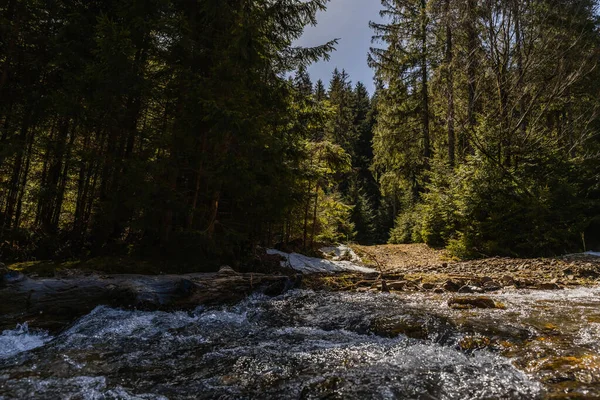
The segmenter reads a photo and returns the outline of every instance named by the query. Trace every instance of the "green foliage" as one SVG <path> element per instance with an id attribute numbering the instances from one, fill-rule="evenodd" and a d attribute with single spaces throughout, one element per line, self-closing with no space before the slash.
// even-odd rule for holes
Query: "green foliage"
<path id="1" fill-rule="evenodd" d="M 598 176 L 598 77 L 597 59 L 590 58 L 600 42 L 594 1 L 582 0 L 556 5 L 543 0 L 528 2 L 440 2 L 402 0 L 390 2 L 382 0 L 384 23 L 374 25 L 374 42 L 384 46 L 371 49 L 370 62 L 382 84 L 377 103 L 377 120 L 374 131 L 372 168 L 378 178 L 383 197 L 394 207 L 395 223 L 388 240 L 393 243 L 421 241 L 433 246 L 445 246 L 458 257 L 547 255 L 582 250 L 582 233 L 588 233 L 599 213 Z M 427 151 L 427 138 L 431 139 L 431 152 Z M 512 32 L 508 36 L 497 32 Z"/>
<path id="2" fill-rule="evenodd" d="M 319 233 L 316 239 L 318 242 L 333 243 L 349 241 L 354 237 L 354 224 L 349 220 L 354 207 L 344 204 L 341 200 L 339 194 L 327 195 L 323 194 L 323 198 L 319 201 L 318 220 L 318 229 Z"/>

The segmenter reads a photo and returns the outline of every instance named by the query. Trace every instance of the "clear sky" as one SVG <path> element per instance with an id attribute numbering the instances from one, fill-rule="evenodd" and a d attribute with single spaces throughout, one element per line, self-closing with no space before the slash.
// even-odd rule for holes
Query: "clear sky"
<path id="1" fill-rule="evenodd" d="M 371 43 L 372 31 L 368 25 L 369 21 L 379 21 L 380 0 L 331 0 L 326 12 L 320 12 L 317 16 L 319 24 L 315 27 L 307 27 L 303 37 L 298 41 L 298 45 L 308 47 L 322 44 L 334 38 L 340 38 L 336 51 L 331 54 L 330 62 L 320 62 L 312 65 L 308 70 L 314 83 L 321 78 L 327 87 L 334 67 L 348 71 L 353 84 L 361 80 L 372 94 L 374 89 L 373 73 L 367 64 L 367 56 Z"/>

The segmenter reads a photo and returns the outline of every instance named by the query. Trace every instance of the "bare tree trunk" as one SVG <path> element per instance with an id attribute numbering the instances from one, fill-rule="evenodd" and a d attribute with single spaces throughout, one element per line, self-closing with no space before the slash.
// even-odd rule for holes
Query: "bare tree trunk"
<path id="1" fill-rule="evenodd" d="M 7 7 L 6 19 L 12 23 L 12 27 L 5 56 L 5 60 L 2 67 L 2 71 L 0 75 L 0 103 L 5 98 L 4 94 L 4 90 L 9 79 L 11 61 L 16 48 L 17 39 L 20 28 L 20 19 L 18 13 L 16 13 L 17 0 L 9 0 Z"/>
<path id="2" fill-rule="evenodd" d="M 53 214 L 52 217 L 52 230 L 57 232 L 59 224 L 60 216 L 62 208 L 66 186 L 68 179 L 68 174 L 70 166 L 71 160 L 71 149 L 72 149 L 76 134 L 76 127 L 73 123 L 70 140 L 64 153 L 64 162 L 63 169 L 58 186 L 56 196 Z"/>
<path id="3" fill-rule="evenodd" d="M 469 142 L 469 135 L 473 134 L 476 124 L 475 114 L 476 104 L 476 77 L 478 65 L 477 42 L 477 32 L 475 26 L 477 15 L 476 10 L 477 4 L 477 0 L 467 0 L 467 13 L 466 21 L 467 43 L 468 52 L 467 57 L 467 77 L 468 93 L 467 120 L 468 128 L 466 133 L 463 128 L 459 141 L 460 153 L 463 160 L 467 153 L 472 153 L 472 148 Z"/>
<path id="4" fill-rule="evenodd" d="M 455 119 L 454 96 L 453 51 L 453 42 L 451 20 L 450 0 L 446 0 L 446 53 L 447 83 L 447 122 L 448 144 L 448 153 L 449 163 L 452 168 L 455 164 Z"/>
<path id="5" fill-rule="evenodd" d="M 27 147 L 27 138 L 29 134 L 31 115 L 31 109 L 28 105 L 22 119 L 21 130 L 17 139 L 17 144 L 18 148 L 16 154 L 8 192 L 2 228 L 2 230 L 11 228 L 20 189 L 21 176 L 23 168 L 23 159 L 26 147 Z"/>
<path id="6" fill-rule="evenodd" d="M 421 0 L 421 33 L 422 37 L 421 48 L 421 84 L 422 82 L 421 93 L 422 100 L 421 109 L 423 140 L 423 153 L 426 171 L 430 168 L 429 160 L 431 156 L 430 131 L 429 99 L 428 86 L 428 67 L 427 24 L 427 8 L 426 0 Z"/>
<path id="7" fill-rule="evenodd" d="M 516 49 L 515 49 L 517 64 L 517 95 L 520 96 L 519 101 L 519 112 L 517 118 L 520 122 L 519 130 L 521 138 L 526 138 L 527 122 L 524 116 L 526 110 L 526 96 L 524 92 L 524 87 L 523 82 L 524 78 L 523 59 L 523 48 L 521 26 L 521 17 L 520 0 L 515 0 L 514 5 L 515 31 L 515 43 Z M 514 160 L 516 166 L 517 163 L 517 156 L 515 155 Z"/>
<path id="8" fill-rule="evenodd" d="M 14 228 L 19 228 L 21 220 L 23 198 L 26 191 L 27 180 L 29 173 L 31 163 L 32 149 L 34 140 L 34 136 L 33 131 L 30 135 L 28 142 L 29 142 L 26 155 L 24 171 L 23 170 L 20 186 L 20 190 L 17 203 L 17 208 L 16 210 L 14 224 L 13 223 Z"/>
<path id="9" fill-rule="evenodd" d="M 318 202 L 319 198 L 319 183 L 317 183 L 315 189 L 315 197 L 313 213 L 313 220 L 311 238 L 311 248 L 314 247 L 314 241 L 316 233 L 317 219 Z"/>
<path id="10" fill-rule="evenodd" d="M 204 158 L 207 151 L 207 138 L 208 134 L 204 131 L 202 137 L 202 141 L 200 154 L 200 158 L 198 166 L 198 170 L 196 172 L 196 176 L 194 192 L 188 217 L 187 226 L 188 230 L 193 228 L 194 219 L 197 208 L 200 192 L 202 177 L 204 173 Z"/>

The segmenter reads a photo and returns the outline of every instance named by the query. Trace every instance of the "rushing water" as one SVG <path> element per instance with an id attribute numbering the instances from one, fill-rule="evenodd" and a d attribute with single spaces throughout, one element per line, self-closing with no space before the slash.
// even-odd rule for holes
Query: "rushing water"
<path id="1" fill-rule="evenodd" d="M 176 399 L 180 398 L 223 399 L 251 398 L 270 399 L 395 399 L 533 399 L 568 393 L 576 396 L 600 395 L 600 335 L 600 289 L 580 289 L 551 292 L 515 291 L 493 295 L 507 306 L 504 310 L 451 310 L 445 305 L 449 295 L 423 294 L 323 293 L 296 291 L 274 298 L 256 295 L 237 305 L 217 308 L 199 308 L 192 312 L 145 312 L 99 307 L 55 337 L 21 327 L 0 335 L 0 399 Z"/>

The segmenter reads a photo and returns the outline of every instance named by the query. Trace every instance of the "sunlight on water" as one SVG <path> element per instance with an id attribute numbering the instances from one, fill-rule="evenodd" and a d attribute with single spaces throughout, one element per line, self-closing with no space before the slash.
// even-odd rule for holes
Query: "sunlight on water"
<path id="1" fill-rule="evenodd" d="M 3 333 L 0 340 L 0 399 L 69 397 L 87 399 L 153 399 L 189 397 L 234 399 L 245 398 L 285 399 L 289 398 L 468 399 L 498 398 L 515 399 L 543 398 L 546 390 L 539 380 L 562 392 L 580 395 L 596 395 L 600 389 L 600 288 L 578 288 L 558 291 L 506 290 L 490 296 L 506 305 L 506 309 L 454 311 L 445 304 L 452 294 L 412 293 L 385 294 L 294 291 L 275 298 L 255 294 L 237 305 L 198 309 L 188 312 L 149 312 L 98 307 L 55 338 L 43 333 L 30 332 L 26 325 Z M 12 357 L 35 348 L 27 357 Z"/>
<path id="2" fill-rule="evenodd" d="M 454 346 L 455 340 L 412 339 L 402 334 L 386 337 L 373 334 L 377 318 L 400 316 L 402 321 L 428 324 L 436 330 L 443 326 L 433 314 L 406 306 L 414 299 L 387 295 L 295 291 L 276 298 L 255 295 L 234 306 L 200 309 L 190 312 L 154 312 L 130 311 L 99 307 L 29 357 L 0 364 L 0 378 L 6 382 L 0 388 L 0 395 L 7 399 L 43 397 L 47 398 L 64 397 L 90 399 L 103 398 L 135 398 L 148 399 L 189 397 L 211 399 L 263 398 L 268 399 L 305 398 L 391 399 L 396 398 L 474 399 L 487 398 L 532 399 L 542 396 L 542 386 L 514 367 L 509 360 L 486 350 L 465 352 Z"/>

